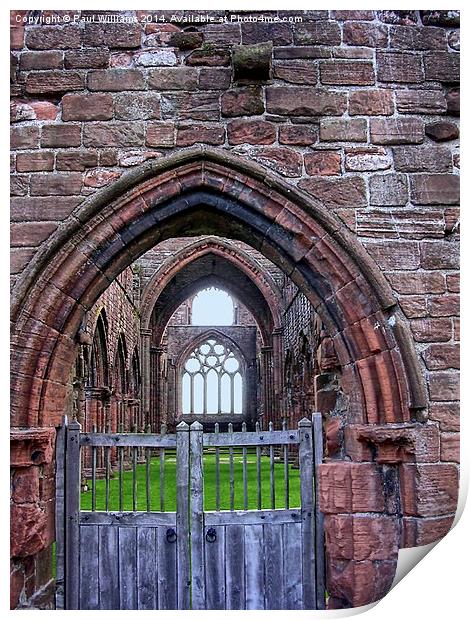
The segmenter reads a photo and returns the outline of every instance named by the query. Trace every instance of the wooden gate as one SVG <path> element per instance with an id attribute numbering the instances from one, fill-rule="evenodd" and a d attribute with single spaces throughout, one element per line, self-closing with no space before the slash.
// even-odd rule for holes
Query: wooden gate
<path id="1" fill-rule="evenodd" d="M 174 434 L 118 433 L 82 433 L 78 422 L 64 423 L 58 432 L 56 453 L 57 471 L 56 502 L 56 607 L 63 609 L 324 609 L 323 516 L 315 509 L 314 484 L 315 464 L 321 462 L 321 415 L 314 413 L 313 422 L 304 418 L 296 430 L 214 433 L 204 433 L 201 425 L 181 423 Z M 164 488 L 165 459 L 176 458 L 176 506 L 165 505 Z M 289 469 L 293 454 L 299 468 L 300 506 L 289 506 Z M 204 457 L 209 452 L 215 463 L 215 484 L 205 489 Z M 83 481 L 81 466 L 91 480 L 90 505 L 86 510 L 79 505 Z M 242 475 L 243 502 L 241 511 L 235 501 L 235 451 Z M 248 491 L 253 492 L 246 455 L 252 455 L 256 481 L 256 509 L 249 508 Z M 284 470 L 283 507 L 277 508 L 275 468 Z M 155 459 L 159 462 L 159 497 L 152 497 L 151 468 Z M 261 465 L 269 468 L 269 498 L 262 498 Z M 215 510 L 205 510 L 205 490 L 215 492 Z M 227 460 L 229 474 L 226 486 L 220 484 L 220 462 Z M 145 485 L 144 509 L 138 505 L 137 485 Z M 228 497 L 227 509 L 221 508 L 221 489 Z M 96 491 L 100 484 L 103 492 L 101 497 Z M 131 484 L 126 487 L 123 481 L 126 476 Z"/>

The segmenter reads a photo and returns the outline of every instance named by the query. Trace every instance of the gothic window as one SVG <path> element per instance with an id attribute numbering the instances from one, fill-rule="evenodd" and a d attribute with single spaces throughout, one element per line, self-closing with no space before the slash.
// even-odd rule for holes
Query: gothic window
<path id="1" fill-rule="evenodd" d="M 241 414 L 243 390 L 242 370 L 240 361 L 231 349 L 225 344 L 215 339 L 208 339 L 194 349 L 190 354 L 183 365 L 182 384 L 182 402 L 184 414 Z"/>

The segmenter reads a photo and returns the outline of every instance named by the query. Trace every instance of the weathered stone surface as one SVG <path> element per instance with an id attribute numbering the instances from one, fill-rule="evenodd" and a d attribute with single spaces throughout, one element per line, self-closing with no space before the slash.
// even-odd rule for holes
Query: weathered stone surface
<path id="1" fill-rule="evenodd" d="M 407 83 L 419 83 L 424 81 L 424 72 L 420 56 L 410 53 L 402 52 L 398 53 L 392 52 L 377 52 L 377 80 L 384 82 Z"/>
<path id="2" fill-rule="evenodd" d="M 314 179 L 304 179 L 299 182 L 299 187 L 305 190 L 316 198 L 327 207 L 332 208 L 354 208 L 363 207 L 367 205 L 366 189 L 364 179 L 358 176 L 339 179 L 328 179 L 324 178 Z"/>
<path id="3" fill-rule="evenodd" d="M 310 116 L 327 115 L 331 116 L 342 115 L 346 109 L 346 96 L 342 93 L 306 87 L 266 87 L 266 108 L 267 112 L 274 114 L 298 116 Z"/>
<path id="4" fill-rule="evenodd" d="M 221 98 L 221 111 L 223 116 L 230 117 L 258 115 L 263 114 L 264 110 L 264 103 L 262 89 L 258 86 L 254 86 L 225 91 Z"/>
<path id="5" fill-rule="evenodd" d="M 341 173 L 341 156 L 338 152 L 318 151 L 317 152 L 309 153 L 304 156 L 305 167 L 307 174 L 314 176 L 317 175 L 325 176 L 338 175 Z"/>
<path id="6" fill-rule="evenodd" d="M 428 242 L 424 241 L 421 245 L 422 266 L 427 269 L 459 269 L 459 246 L 448 241 L 432 241 Z"/>
<path id="7" fill-rule="evenodd" d="M 427 80 L 437 80 L 446 83 L 450 83 L 459 82 L 460 78 L 460 57 L 458 53 L 442 52 L 435 52 L 433 53 L 425 54 L 424 59 L 425 76 Z"/>
<path id="8" fill-rule="evenodd" d="M 454 116 L 460 116 L 460 89 L 454 88 L 448 91 L 445 97 L 447 105 L 447 111 L 449 115 Z"/>
<path id="9" fill-rule="evenodd" d="M 458 403 L 431 403 L 429 410 L 429 418 L 438 422 L 439 422 L 440 429 L 444 431 L 459 431 L 460 427 L 459 419 L 460 417 L 460 408 Z"/>
<path id="10" fill-rule="evenodd" d="M 41 245 L 57 228 L 57 222 L 24 222 L 12 223 L 10 227 L 10 243 L 12 247 L 36 247 Z"/>
<path id="11" fill-rule="evenodd" d="M 368 171 L 385 170 L 390 168 L 392 164 L 392 156 L 382 147 L 356 147 L 346 149 L 345 154 L 345 170 L 361 172 Z"/>
<path id="12" fill-rule="evenodd" d="M 365 119 L 329 120 L 322 120 L 320 122 L 320 140 L 322 141 L 365 142 L 367 139 L 367 123 Z"/>
<path id="13" fill-rule="evenodd" d="M 453 31 L 448 34 L 448 45 L 453 49 L 457 51 L 460 51 L 460 32 L 458 31 Z"/>
<path id="14" fill-rule="evenodd" d="M 420 262 L 418 242 L 402 241 L 395 244 L 391 247 L 385 242 L 381 241 L 375 242 L 368 242 L 364 245 L 381 269 L 388 270 L 414 270 L 419 268 Z"/>
<path id="15" fill-rule="evenodd" d="M 48 171 L 53 170 L 54 162 L 54 156 L 53 152 L 43 151 L 42 152 L 26 153 L 18 153 L 16 159 L 16 171 L 21 172 Z"/>
<path id="16" fill-rule="evenodd" d="M 426 205 L 442 205 L 459 204 L 460 190 L 459 176 L 450 174 L 418 174 L 411 177 L 411 199 L 415 204 Z"/>
<path id="17" fill-rule="evenodd" d="M 426 516 L 435 516 L 448 514 L 454 512 L 456 507 L 458 491 L 458 472 L 456 466 L 447 464 L 431 465 L 416 465 L 406 464 L 401 467 L 400 475 L 402 492 L 403 511 L 405 515 Z"/>
<path id="18" fill-rule="evenodd" d="M 432 293 L 439 294 L 445 292 L 445 281 L 444 277 L 441 273 L 431 272 L 421 272 L 417 273 L 393 273 L 387 274 L 387 278 L 394 290 L 403 295 L 427 294 Z"/>
<path id="19" fill-rule="evenodd" d="M 447 45 L 446 32 L 440 28 L 408 26 L 397 26 L 390 29 L 390 45 L 392 48 L 408 50 L 430 50 L 434 51 L 440 49 L 446 49 Z"/>
<path id="20" fill-rule="evenodd" d="M 447 108 L 447 103 L 443 93 L 435 90 L 400 90 L 396 92 L 396 101 L 397 109 L 400 113 L 427 114 L 441 114 L 446 112 Z"/>
<path id="21" fill-rule="evenodd" d="M 189 91 L 197 89 L 198 79 L 198 74 L 196 69 L 189 67 L 170 67 L 172 68 L 151 69 L 148 74 L 148 84 L 149 88 L 154 88 L 161 91 L 170 90 L 184 90 Z"/>
<path id="22" fill-rule="evenodd" d="M 215 121 L 220 119 L 220 109 L 219 96 L 217 93 L 207 92 L 185 93 L 166 93 L 161 96 L 161 101 L 162 115 L 164 119 L 169 119 L 179 117 L 179 120 L 186 120 L 190 119 L 204 121 Z"/>
<path id="23" fill-rule="evenodd" d="M 407 517 L 403 519 L 403 540 L 401 546 L 406 548 L 426 545 L 435 542 L 444 537 L 451 528 L 454 519 L 453 517 L 421 518 Z"/>
<path id="24" fill-rule="evenodd" d="M 26 92 L 33 94 L 40 94 L 57 93 L 69 91 L 81 90 L 84 86 L 84 79 L 82 75 L 73 71 L 40 71 L 29 73 L 26 82 Z"/>
<path id="25" fill-rule="evenodd" d="M 411 321 L 411 328 L 415 339 L 419 342 L 446 342 L 450 340 L 452 333 L 452 322 L 447 318 L 427 319 L 415 319 Z M 445 399 L 439 398 L 435 400 L 449 400 Z"/>
<path id="26" fill-rule="evenodd" d="M 302 169 L 302 157 L 295 151 L 291 149 L 282 147 L 266 147 L 256 151 L 253 156 L 257 161 L 274 169 L 283 176 L 292 177 L 297 177 L 301 175 Z"/>
<path id="27" fill-rule="evenodd" d="M 230 68 L 208 67 L 201 67 L 199 71 L 199 80 L 198 85 L 201 90 L 218 90 L 230 88 L 232 73 Z"/>
<path id="28" fill-rule="evenodd" d="M 112 95 L 101 93 L 99 94 L 73 94 L 65 95 L 62 100 L 62 120 L 67 121 L 77 121 L 108 120 L 113 118 L 113 102 Z"/>
<path id="29" fill-rule="evenodd" d="M 371 209 L 367 211 L 358 210 L 357 215 L 357 232 L 361 235 L 377 237 L 390 237 L 397 238 L 399 237 L 421 239 L 426 237 L 433 238 L 443 238 L 445 229 L 445 222 L 442 210 L 422 209 L 403 209 L 395 208 L 391 210 L 377 210 Z"/>
<path id="30" fill-rule="evenodd" d="M 324 513 L 334 514 L 346 512 L 381 512 L 384 508 L 384 499 L 380 469 L 372 464 L 364 464 L 339 462 L 337 463 L 325 463 L 320 466 L 320 508 Z"/>
<path id="31" fill-rule="evenodd" d="M 100 169 L 96 169 L 87 171 L 84 177 L 84 186 L 86 187 L 97 188 L 106 186 L 110 184 L 118 179 L 121 173 L 120 172 Z"/>
<path id="32" fill-rule="evenodd" d="M 114 104 L 115 118 L 119 120 L 146 120 L 159 119 L 161 116 L 160 95 L 152 93 L 123 93 L 114 97 Z"/>
<path id="33" fill-rule="evenodd" d="M 25 52 L 20 55 L 20 70 L 24 71 L 48 69 L 59 69 L 63 68 L 64 62 L 64 57 L 63 52 L 55 51 L 46 51 L 42 52 Z"/>
<path id="34" fill-rule="evenodd" d="M 111 147 L 142 146 L 144 142 L 144 128 L 143 123 L 136 122 L 128 123 L 123 122 L 115 123 L 97 122 L 92 125 L 90 124 L 85 125 L 83 129 L 83 145 L 87 147 Z"/>
<path id="35" fill-rule="evenodd" d="M 241 24 L 242 42 L 244 45 L 267 41 L 272 41 L 273 45 L 278 46 L 288 45 L 292 43 L 292 38 L 293 38 L 291 26 L 287 23 L 271 23 L 267 22 L 253 23 L 248 22 Z"/>
<path id="36" fill-rule="evenodd" d="M 136 69 L 107 69 L 105 70 L 98 70 L 90 71 L 87 76 L 87 85 L 90 90 L 95 91 L 110 91 L 119 92 L 127 90 L 143 90 L 145 87 L 145 81 L 142 72 Z"/>
<path id="37" fill-rule="evenodd" d="M 448 141 L 456 139 L 459 137 L 459 129 L 454 123 L 442 121 L 438 121 L 431 123 L 427 123 L 425 127 L 425 131 L 426 135 L 435 141 L 438 142 Z"/>
<path id="38" fill-rule="evenodd" d="M 458 27 L 460 24 L 460 12 L 455 10 L 436 10 L 432 11 L 420 11 L 422 20 L 424 25 L 429 25 L 447 27 Z"/>
<path id="39" fill-rule="evenodd" d="M 201 46 L 203 42 L 203 34 L 199 32 L 191 32 L 179 31 L 172 33 L 169 40 L 169 44 L 174 47 L 178 48 L 181 50 L 192 50 L 197 48 Z"/>
<path id="40" fill-rule="evenodd" d="M 63 26 L 57 25 L 46 25 L 42 24 L 33 28 L 29 28 L 27 32 L 25 41 L 28 48 L 32 50 L 47 50 L 77 48 L 81 47 L 81 34 L 79 25 L 67 25 Z"/>
<path id="41" fill-rule="evenodd" d="M 36 148 L 39 146 L 39 128 L 35 125 L 30 125 L 26 126 L 15 126 L 10 129 L 10 148 L 14 150 Z"/>
<path id="42" fill-rule="evenodd" d="M 343 42 L 347 45 L 358 46 L 377 47 L 379 48 L 386 47 L 388 42 L 388 31 L 387 27 L 380 25 L 361 22 L 349 22 L 344 25 L 343 32 Z"/>
<path id="43" fill-rule="evenodd" d="M 300 125 L 282 125 L 279 129 L 279 144 L 307 146 L 315 143 L 318 139 L 318 133 L 317 128 Z"/>
<path id="44" fill-rule="evenodd" d="M 276 129 L 274 124 L 266 121 L 256 121 L 234 120 L 227 125 L 227 132 L 229 144 L 241 144 L 245 143 L 252 144 L 272 144 L 276 138 Z"/>
<path id="45" fill-rule="evenodd" d="M 288 83 L 309 85 L 312 86 L 316 84 L 318 80 L 318 68 L 314 65 L 312 63 L 300 60 L 293 60 L 284 62 L 278 61 L 274 64 L 273 71 L 274 78 L 282 80 Z"/>
<path id="46" fill-rule="evenodd" d="M 449 344 L 432 344 L 423 351 L 422 355 L 427 368 L 430 370 L 435 370 L 460 369 L 460 352 L 459 345 Z"/>
<path id="47" fill-rule="evenodd" d="M 408 200 L 408 180 L 406 174 L 378 174 L 369 177 L 369 186 L 370 204 L 374 206 L 402 206 L 407 204 Z"/>
<path id="48" fill-rule="evenodd" d="M 112 48 L 138 48 L 141 44 L 142 32 L 140 24 L 122 23 L 86 23 L 83 35 L 83 45 L 93 47 L 106 46 Z"/>
<path id="49" fill-rule="evenodd" d="M 396 170 L 404 172 L 452 172 L 452 155 L 450 150 L 444 147 L 435 147 L 427 145 L 426 147 L 416 146 L 393 147 L 392 151 Z"/>
<path id="50" fill-rule="evenodd" d="M 28 504 L 12 504 L 10 510 L 10 551 L 11 557 L 27 557 L 33 555 L 45 547 L 47 542 L 46 525 L 46 513 L 38 504 L 34 503 Z"/>
<path id="51" fill-rule="evenodd" d="M 328 46 L 339 45 L 341 42 L 341 31 L 338 24 L 334 22 L 313 22 L 311 23 L 306 23 L 296 24 L 294 30 L 294 42 L 298 45 L 330 45 Z"/>
<path id="52" fill-rule="evenodd" d="M 272 42 L 263 42 L 252 45 L 235 45 L 232 49 L 232 55 L 233 77 L 234 81 L 242 83 L 265 82 L 269 80 L 271 76 L 272 64 Z"/>
<path id="53" fill-rule="evenodd" d="M 10 202 L 10 218 L 12 222 L 42 222 L 59 221 L 68 217 L 73 210 L 80 204 L 81 198 L 75 196 L 71 197 L 63 196 L 58 201 L 56 197 L 43 197 L 35 196 L 33 197 L 21 197 L 21 199 L 13 198 Z"/>
<path id="54" fill-rule="evenodd" d="M 416 24 L 418 21 L 418 12 L 411 10 L 406 11 L 404 10 L 385 10 L 378 12 L 378 17 L 381 21 L 389 24 L 410 25 Z"/>
<path id="55" fill-rule="evenodd" d="M 175 128 L 173 123 L 152 123 L 147 126 L 145 142 L 147 146 L 156 147 L 173 147 L 175 143 Z"/>
<path id="56" fill-rule="evenodd" d="M 44 176 L 33 176 L 31 180 L 31 195 L 44 196 L 64 196 L 80 194 L 82 186 L 82 175 L 78 173 L 57 173 Z"/>
<path id="57" fill-rule="evenodd" d="M 65 69 L 99 69 L 107 67 L 110 59 L 110 53 L 108 48 L 102 47 L 104 48 L 86 48 L 71 50 L 67 50 L 65 53 Z"/>
<path id="58" fill-rule="evenodd" d="M 377 119 L 373 118 L 370 122 L 370 128 L 371 142 L 375 144 L 380 144 L 385 145 L 422 143 L 424 139 L 424 126 L 422 120 L 418 118 Z"/>
<path id="59" fill-rule="evenodd" d="M 87 168 L 97 166 L 98 164 L 98 155 L 96 151 L 80 150 L 75 150 L 71 151 L 59 151 L 56 156 L 56 167 L 58 171 L 83 171 Z"/>
<path id="60" fill-rule="evenodd" d="M 81 142 L 81 126 L 72 124 L 68 125 L 64 124 L 53 124 L 43 126 L 41 138 L 41 147 L 73 147 L 80 146 Z"/>
<path id="61" fill-rule="evenodd" d="M 186 57 L 186 64 L 190 66 L 228 66 L 230 63 L 230 54 L 228 50 L 223 48 L 215 48 L 211 46 L 207 46 L 200 50 L 198 49 L 193 51 L 190 55 Z"/>
<path id="62" fill-rule="evenodd" d="M 388 89 L 369 89 L 361 90 L 351 91 L 349 95 L 349 111 L 350 115 L 392 115 L 394 111 L 393 98 L 393 92 Z"/>
<path id="63" fill-rule="evenodd" d="M 214 145 L 220 145 L 224 143 L 225 139 L 225 129 L 220 126 L 215 126 L 196 124 L 189 125 L 181 125 L 178 127 L 176 144 L 179 146 L 190 146 L 198 143 L 202 143 Z"/>
<path id="64" fill-rule="evenodd" d="M 320 63 L 320 80 L 322 84 L 337 85 L 371 85 L 375 83 L 375 78 L 374 69 L 372 63 L 356 61 L 325 61 Z"/>
<path id="65" fill-rule="evenodd" d="M 162 49 L 160 48 L 154 49 L 149 48 L 134 55 L 134 62 L 136 66 L 148 67 L 173 66 L 177 64 L 178 60 L 175 52 L 169 49 Z"/>

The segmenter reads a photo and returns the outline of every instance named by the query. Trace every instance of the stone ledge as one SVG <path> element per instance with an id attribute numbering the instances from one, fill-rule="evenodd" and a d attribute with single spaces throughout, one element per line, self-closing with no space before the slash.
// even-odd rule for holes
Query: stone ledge
<path id="1" fill-rule="evenodd" d="M 45 428 L 12 429 L 10 433 L 10 445 L 11 467 L 28 467 L 52 463 L 53 456 L 54 440 L 56 432 L 53 427 Z"/>

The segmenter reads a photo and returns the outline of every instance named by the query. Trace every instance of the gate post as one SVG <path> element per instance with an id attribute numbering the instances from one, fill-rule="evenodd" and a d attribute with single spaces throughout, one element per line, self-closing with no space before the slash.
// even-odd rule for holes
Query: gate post
<path id="1" fill-rule="evenodd" d="M 65 438 L 65 478 L 66 482 L 65 491 L 65 606 L 67 610 L 79 609 L 79 521 L 80 499 L 80 451 L 79 438 L 81 425 L 74 419 L 68 426 Z"/>
<path id="2" fill-rule="evenodd" d="M 190 461 L 189 443 L 190 439 L 189 428 L 188 424 L 183 421 L 176 426 L 177 489 L 177 510 L 176 514 L 177 536 L 177 575 L 178 585 L 177 589 L 178 605 L 178 610 L 188 610 L 190 607 L 190 543 L 189 538 L 190 534 L 189 523 L 189 483 Z"/>
<path id="3" fill-rule="evenodd" d="M 56 476 L 55 493 L 55 530 L 56 554 L 55 604 L 57 610 L 64 610 L 64 567 L 65 551 L 64 544 L 65 520 L 64 516 L 65 480 L 65 446 L 68 420 L 65 414 L 62 419 L 62 424 L 57 431 L 55 447 Z"/>
<path id="4" fill-rule="evenodd" d="M 315 494 L 315 543 L 316 551 L 315 560 L 316 582 L 317 609 L 321 610 L 325 608 L 325 568 L 324 545 L 324 518 L 319 506 L 319 488 L 317 472 L 318 472 L 318 466 L 323 462 L 323 438 L 322 415 L 319 411 L 312 414 L 313 431 L 314 453 L 314 472 Z"/>
<path id="5" fill-rule="evenodd" d="M 304 417 L 299 423 L 299 455 L 300 479 L 302 534 L 302 563 L 303 585 L 303 608 L 311 610 L 316 608 L 315 558 L 314 523 L 313 482 L 313 455 L 312 432 L 312 422 Z"/>
<path id="6" fill-rule="evenodd" d="M 191 478 L 190 494 L 191 528 L 191 569 L 192 601 L 192 609 L 205 609 L 205 604 L 204 548 L 203 529 L 204 529 L 203 516 L 203 428 L 199 422 L 194 421 L 190 428 Z"/>

